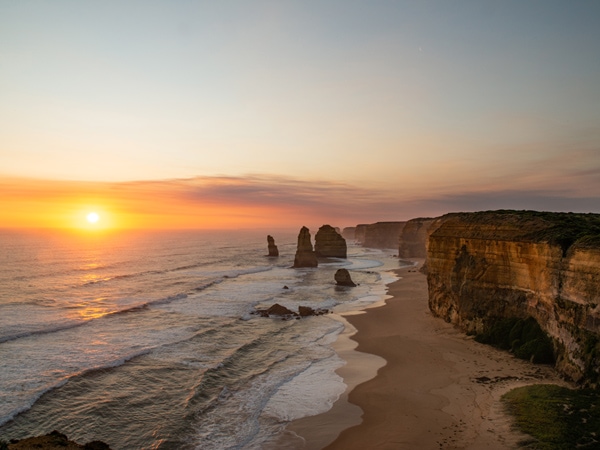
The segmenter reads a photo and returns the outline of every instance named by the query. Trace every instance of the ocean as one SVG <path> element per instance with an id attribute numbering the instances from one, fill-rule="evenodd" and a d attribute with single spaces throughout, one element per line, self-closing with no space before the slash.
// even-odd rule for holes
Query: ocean
<path id="1" fill-rule="evenodd" d="M 348 259 L 327 259 L 315 269 L 292 269 L 298 233 L 272 233 L 281 256 L 268 258 L 266 234 L 255 232 L 130 232 L 72 235 L 56 232 L 0 232 L 0 240 L 0 440 L 18 439 L 58 430 L 80 443 L 102 439 L 114 449 L 260 449 L 279 437 L 289 421 L 327 411 L 347 386 L 335 371 L 345 363 L 330 346 L 345 326 L 340 313 L 363 309 L 385 298 L 385 285 L 394 279 L 390 271 L 402 265 L 391 251 L 368 249 L 349 243 Z M 299 305 L 330 309 L 334 313 L 290 321 L 253 315 L 254 308 L 269 307 L 276 302 L 296 311 Z M 359 287 L 335 287 L 334 271 L 346 267 Z"/>

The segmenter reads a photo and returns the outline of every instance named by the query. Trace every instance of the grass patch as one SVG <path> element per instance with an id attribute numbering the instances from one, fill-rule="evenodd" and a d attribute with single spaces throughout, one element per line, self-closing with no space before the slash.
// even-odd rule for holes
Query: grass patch
<path id="1" fill-rule="evenodd" d="M 592 390 L 574 390 L 554 385 L 533 385 L 515 389 L 503 395 L 502 400 L 513 417 L 516 425 L 519 430 L 533 437 L 534 440 L 524 443 L 523 447 L 529 449 L 543 450 L 600 449 L 600 392 Z"/>
<path id="2" fill-rule="evenodd" d="M 551 340 L 532 317 L 525 319 L 512 318 L 500 319 L 495 322 L 483 333 L 476 336 L 475 341 L 490 345 L 505 350 L 509 350 L 517 357 L 521 359 L 530 360 L 535 363 L 548 364 L 554 364 L 554 359 L 553 346 Z"/>

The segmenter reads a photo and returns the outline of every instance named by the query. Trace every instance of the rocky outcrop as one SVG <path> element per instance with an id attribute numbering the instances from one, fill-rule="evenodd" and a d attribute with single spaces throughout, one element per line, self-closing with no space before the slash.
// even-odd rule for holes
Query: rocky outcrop
<path id="1" fill-rule="evenodd" d="M 311 237 L 308 227 L 303 226 L 300 231 L 298 238 L 297 250 L 295 256 L 293 268 L 317 267 L 318 263 L 317 258 L 312 246 Z"/>
<path id="2" fill-rule="evenodd" d="M 354 240 L 355 238 L 355 233 L 356 227 L 344 227 L 342 231 L 342 235 L 345 239 Z"/>
<path id="3" fill-rule="evenodd" d="M 366 230 L 368 226 L 367 224 L 358 224 L 355 228 L 355 241 L 361 244 L 364 243 L 365 238 L 366 234 Z"/>
<path id="4" fill-rule="evenodd" d="M 306 306 L 299 306 L 298 314 L 297 313 L 282 305 L 276 303 L 267 309 L 256 309 L 253 314 L 268 318 L 271 317 L 277 317 L 285 319 L 290 319 L 313 316 L 328 314 L 330 310 L 324 309 L 316 309 Z"/>
<path id="5" fill-rule="evenodd" d="M 268 256 L 271 257 L 278 257 L 279 255 L 278 249 L 276 245 L 275 244 L 274 238 L 270 235 L 267 236 L 268 248 Z"/>
<path id="6" fill-rule="evenodd" d="M 363 246 L 372 248 L 389 249 L 397 249 L 400 235 L 406 223 L 407 222 L 377 222 L 377 223 L 366 225 L 364 240 L 361 242 Z"/>
<path id="7" fill-rule="evenodd" d="M 337 270 L 334 276 L 337 285 L 355 287 L 356 285 L 352 280 L 348 270 L 343 268 Z"/>
<path id="8" fill-rule="evenodd" d="M 429 305 L 433 313 L 455 324 L 467 333 L 483 334 L 504 318 L 526 319 L 532 316 L 553 342 L 557 369 L 570 379 L 594 386 L 600 382 L 600 215 L 544 213 L 525 211 L 497 211 L 493 212 L 450 214 L 436 220 L 430 226 L 431 231 L 427 246 Z"/>
<path id="9" fill-rule="evenodd" d="M 430 226 L 434 223 L 435 219 L 429 218 L 418 218 L 407 221 L 400 234 L 398 246 L 398 258 L 425 258 L 427 253 L 426 248 L 426 244 Z"/>
<path id="10" fill-rule="evenodd" d="M 110 450 L 109 445 L 101 441 L 93 441 L 83 445 L 78 444 L 68 439 L 67 436 L 55 430 L 48 434 L 41 436 L 34 437 L 11 441 L 7 447 L 10 450 L 26 450 L 35 449 L 58 450 Z M 0 446 L 2 445 L 0 440 Z"/>
<path id="11" fill-rule="evenodd" d="M 329 225 L 322 225 L 317 232 L 315 236 L 315 252 L 317 257 L 328 257 L 347 258 L 347 247 L 345 239 L 340 235 L 338 231 Z"/>

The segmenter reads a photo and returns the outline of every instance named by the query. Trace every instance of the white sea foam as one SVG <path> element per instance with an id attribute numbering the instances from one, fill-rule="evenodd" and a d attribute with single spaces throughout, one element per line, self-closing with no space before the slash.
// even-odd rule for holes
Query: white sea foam
<path id="1" fill-rule="evenodd" d="M 346 389 L 343 379 L 334 371 L 346 363 L 336 355 L 330 358 L 313 363 L 293 378 L 280 386 L 276 392 L 268 401 L 263 413 L 274 417 L 280 421 L 289 421 L 325 412 L 329 410 L 333 404 Z"/>

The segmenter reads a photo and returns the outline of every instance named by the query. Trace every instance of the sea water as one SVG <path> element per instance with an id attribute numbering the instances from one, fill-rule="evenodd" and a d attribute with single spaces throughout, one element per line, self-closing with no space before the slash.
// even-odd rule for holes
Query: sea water
<path id="1" fill-rule="evenodd" d="M 278 303 L 296 311 L 301 304 L 340 313 L 364 308 L 383 299 L 389 270 L 400 266 L 390 251 L 366 249 L 349 243 L 349 259 L 328 259 L 313 269 L 293 269 L 292 265 L 296 246 L 296 233 L 274 234 L 281 256 L 268 258 L 266 234 L 254 232 L 169 232 L 72 235 L 47 232 L 4 232 L 0 233 L 0 438 L 6 440 L 48 433 L 56 428 L 78 442 L 104 440 L 114 449 L 258 449 L 280 434 L 290 420 L 327 411 L 346 387 L 335 371 L 345 363 L 330 347 L 345 325 L 334 314 L 291 320 L 258 317 L 252 311 Z M 354 288 L 334 286 L 334 272 L 344 266 L 359 285 Z"/>

